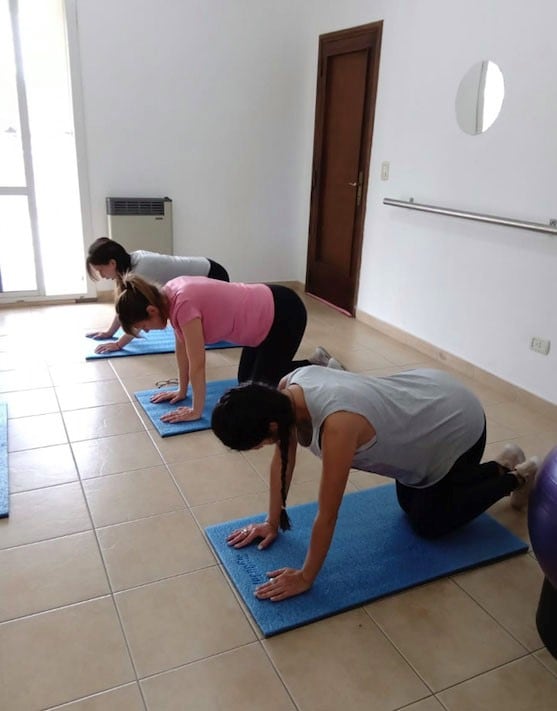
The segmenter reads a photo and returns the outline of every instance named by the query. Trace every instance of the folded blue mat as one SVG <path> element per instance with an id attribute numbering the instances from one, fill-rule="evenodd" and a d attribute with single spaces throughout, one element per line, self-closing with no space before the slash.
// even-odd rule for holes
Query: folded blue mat
<path id="1" fill-rule="evenodd" d="M 202 418 L 191 422 L 167 423 L 161 421 L 159 417 L 181 406 L 192 406 L 191 392 L 186 399 L 174 405 L 170 405 L 168 402 L 158 403 L 153 403 L 149 400 L 153 394 L 166 390 L 172 390 L 177 388 L 160 388 L 136 392 L 134 395 L 153 424 L 161 437 L 166 437 L 201 430 L 210 429 L 211 414 L 217 402 L 225 391 L 238 385 L 238 381 L 233 379 L 218 381 L 209 381 L 206 385 L 206 400 Z"/>
<path id="2" fill-rule="evenodd" d="M 0 402 L 0 519 L 9 516 L 9 493 L 8 470 L 8 454 L 7 431 L 7 404 L 4 402 Z"/>
<path id="3" fill-rule="evenodd" d="M 153 330 L 146 333 L 144 331 L 140 337 L 133 340 L 122 349 L 116 351 L 104 353 L 91 353 L 86 356 L 86 360 L 154 354 L 167 353 L 175 353 L 175 337 L 173 328 L 168 326 L 163 330 Z M 230 348 L 238 347 L 229 341 L 219 341 L 211 344 L 206 344 L 206 350 Z M 120 329 L 112 338 L 101 340 L 93 340 L 92 345 L 93 351 L 100 343 L 112 342 L 116 341 L 124 332 Z"/>
<path id="4" fill-rule="evenodd" d="M 312 503 L 289 507 L 288 512 L 292 522 L 292 530 L 280 534 L 270 548 L 258 551 L 256 544 L 242 549 L 229 548 L 225 539 L 231 531 L 254 521 L 264 520 L 265 515 L 244 518 L 207 527 L 205 531 L 220 560 L 261 630 L 266 637 L 292 629 L 413 586 L 526 551 L 529 547 L 486 513 L 460 529 L 436 540 L 422 539 L 414 533 L 398 504 L 394 484 L 382 486 L 344 495 L 332 544 L 323 567 L 312 588 L 304 594 L 280 602 L 260 601 L 254 595 L 254 587 L 268 580 L 266 573 L 283 567 L 302 568 L 318 504 Z"/>

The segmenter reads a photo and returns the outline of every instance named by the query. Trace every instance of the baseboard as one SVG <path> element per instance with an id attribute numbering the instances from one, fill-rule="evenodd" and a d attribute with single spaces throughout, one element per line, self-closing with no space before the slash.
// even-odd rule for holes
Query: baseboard
<path id="1" fill-rule="evenodd" d="M 41 297 L 34 298 L 32 297 L 27 297 L 24 299 L 19 299 L 13 302 L 8 302 L 8 301 L 0 303 L 0 310 L 27 309 L 48 306 L 66 305 L 71 304 L 80 303 L 84 301 L 84 299 L 73 297 L 63 298 Z"/>
<path id="2" fill-rule="evenodd" d="M 305 288 L 303 283 L 298 281 L 292 280 L 294 281 L 265 282 L 268 283 L 273 283 L 282 285 L 290 288 L 298 292 L 305 293 Z"/>
<path id="3" fill-rule="evenodd" d="M 109 290 L 97 290 L 97 296 L 96 300 L 101 303 L 113 303 L 115 298 L 115 294 L 114 289 Z"/>
<path id="4" fill-rule="evenodd" d="M 440 362 L 452 368 L 466 376 L 502 393 L 505 397 L 529 408 L 534 409 L 542 415 L 557 421 L 557 405 L 540 397 L 489 372 L 459 357 L 384 321 L 357 308 L 356 313 L 357 320 L 405 345 L 411 347 L 432 359 Z"/>

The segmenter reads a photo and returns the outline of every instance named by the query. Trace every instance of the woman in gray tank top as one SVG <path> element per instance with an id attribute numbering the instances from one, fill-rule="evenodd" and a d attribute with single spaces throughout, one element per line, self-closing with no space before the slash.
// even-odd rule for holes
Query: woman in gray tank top
<path id="1" fill-rule="evenodd" d="M 509 444 L 494 461 L 481 462 L 486 442 L 485 414 L 476 396 L 456 379 L 445 372 L 432 369 L 418 369 L 386 377 L 374 377 L 308 365 L 283 377 L 277 389 L 259 383 L 249 383 L 230 390 L 222 396 L 212 415 L 212 430 L 226 446 L 239 451 L 255 449 L 268 444 L 276 445 L 270 469 L 270 505 L 267 519 L 233 531 L 228 538 L 229 545 L 239 548 L 257 542 L 260 549 L 268 547 L 278 536 L 279 529 L 288 530 L 290 526 L 286 510 L 286 498 L 294 470 L 297 445 L 307 447 L 323 460 L 318 508 L 305 560 L 301 569 L 282 568 L 269 573 L 270 579 L 254 591 L 258 598 L 279 601 L 306 591 L 311 587 L 326 557 L 333 535 L 337 516 L 351 468 L 383 474 L 395 479 L 398 501 L 417 534 L 431 538 L 443 535 L 471 521 L 500 499 L 510 495 L 514 508 L 525 507 L 538 467 L 537 457 L 527 459 L 517 445 Z"/>

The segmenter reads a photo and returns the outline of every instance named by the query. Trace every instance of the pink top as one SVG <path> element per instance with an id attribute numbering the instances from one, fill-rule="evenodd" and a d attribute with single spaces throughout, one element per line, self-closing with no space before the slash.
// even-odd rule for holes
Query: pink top
<path id="1" fill-rule="evenodd" d="M 242 346 L 257 346 L 263 341 L 269 332 L 274 319 L 274 299 L 270 288 L 264 284 L 248 284 L 222 281 L 199 276 L 181 276 L 167 282 L 161 289 L 169 301 L 169 319 L 179 339 L 183 340 L 182 327 L 196 318 L 201 318 L 205 343 L 210 344 L 222 340 L 226 340 Z"/>

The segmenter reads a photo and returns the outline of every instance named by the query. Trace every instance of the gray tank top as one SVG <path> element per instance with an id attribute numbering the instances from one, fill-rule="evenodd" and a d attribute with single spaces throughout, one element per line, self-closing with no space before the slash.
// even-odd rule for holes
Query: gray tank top
<path id="1" fill-rule="evenodd" d="M 138 250 L 130 253 L 132 271 L 140 276 L 163 285 L 172 279 L 182 276 L 207 276 L 210 269 L 210 261 L 204 257 L 187 257 L 161 254 L 144 250 Z"/>
<path id="2" fill-rule="evenodd" d="M 374 377 L 317 366 L 307 366 L 294 371 L 287 376 L 287 384 L 298 384 L 303 390 L 306 404 L 311 416 L 313 432 L 309 449 L 321 458 L 320 433 L 324 421 L 331 414 L 341 411 L 353 412 L 364 416 L 375 429 L 376 437 L 356 451 L 352 464 L 353 468 L 385 475 L 413 487 L 428 487 L 444 477 L 458 458 L 474 445 L 482 434 L 485 423 L 484 411 L 477 397 L 457 380 L 445 372 L 433 369 L 417 369 L 386 377 Z"/>

